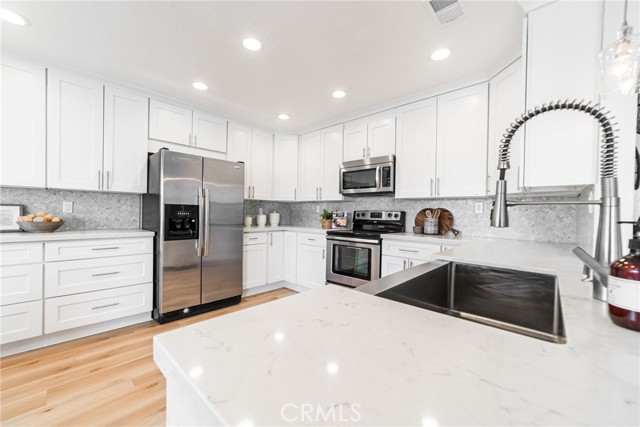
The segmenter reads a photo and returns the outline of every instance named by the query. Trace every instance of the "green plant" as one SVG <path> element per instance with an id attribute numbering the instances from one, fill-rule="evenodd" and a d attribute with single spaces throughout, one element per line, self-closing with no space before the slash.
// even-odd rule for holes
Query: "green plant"
<path id="1" fill-rule="evenodd" d="M 324 220 L 330 220 L 334 217 L 333 216 L 332 212 L 328 211 L 325 209 L 324 209 L 321 215 L 321 218 Z"/>

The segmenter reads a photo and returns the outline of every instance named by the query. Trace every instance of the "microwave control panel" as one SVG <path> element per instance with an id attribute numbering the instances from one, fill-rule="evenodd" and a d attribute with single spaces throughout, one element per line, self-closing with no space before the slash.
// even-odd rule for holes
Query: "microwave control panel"
<path id="1" fill-rule="evenodd" d="M 392 180 L 391 171 L 391 166 L 384 166 L 383 168 L 382 166 L 381 181 L 381 187 L 386 188 L 391 187 L 391 178 Z"/>

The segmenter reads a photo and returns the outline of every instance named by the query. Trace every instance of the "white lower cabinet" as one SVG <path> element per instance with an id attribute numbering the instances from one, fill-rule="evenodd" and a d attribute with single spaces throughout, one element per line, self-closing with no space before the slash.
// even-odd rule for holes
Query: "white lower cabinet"
<path id="1" fill-rule="evenodd" d="M 276 232 L 268 232 L 268 251 L 267 283 L 275 283 L 284 280 L 284 236 L 282 231 Z"/>
<path id="2" fill-rule="evenodd" d="M 283 231 L 284 239 L 283 258 L 284 265 L 283 270 L 284 276 L 283 280 L 292 283 L 297 283 L 297 233 L 290 231 Z"/>
<path id="3" fill-rule="evenodd" d="M 267 233 L 251 233 L 244 236 L 243 255 L 243 289 L 247 290 L 259 286 L 267 284 L 267 268 L 268 264 L 267 243 Z"/>
<path id="4" fill-rule="evenodd" d="M 0 307 L 0 344 L 5 344 L 42 335 L 42 299 L 24 303 L 8 305 Z"/>
<path id="5" fill-rule="evenodd" d="M 307 233 L 298 233 L 297 244 L 297 283 L 308 288 L 314 288 L 323 286 L 326 282 L 326 237 L 323 235 Z"/>
<path id="6" fill-rule="evenodd" d="M 442 248 L 439 244 L 386 240 L 383 239 L 382 248 L 381 271 L 381 278 L 397 272 L 423 264 L 431 260 L 433 254 L 442 250 Z"/>
<path id="7" fill-rule="evenodd" d="M 40 263 L 36 264 L 19 265 L 0 267 L 0 300 L 2 305 L 19 303 L 27 301 L 38 300 L 42 298 L 43 270 L 43 265 Z"/>

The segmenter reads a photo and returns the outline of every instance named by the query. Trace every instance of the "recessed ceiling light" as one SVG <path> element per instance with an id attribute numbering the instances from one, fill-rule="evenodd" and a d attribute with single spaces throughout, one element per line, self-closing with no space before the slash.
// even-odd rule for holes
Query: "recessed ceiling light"
<path id="1" fill-rule="evenodd" d="M 279 114 L 278 117 L 280 120 L 287 120 L 291 117 L 288 114 L 284 113 L 281 114 Z"/>
<path id="2" fill-rule="evenodd" d="M 247 49 L 251 51 L 259 51 L 262 47 L 262 45 L 260 41 L 254 38 L 247 38 L 243 40 L 243 46 Z"/>
<path id="3" fill-rule="evenodd" d="M 431 59 L 435 61 L 439 61 L 447 58 L 450 54 L 450 50 L 445 48 L 441 48 L 434 51 L 431 55 Z"/>
<path id="4" fill-rule="evenodd" d="M 204 91 L 208 89 L 208 87 L 205 83 L 196 81 L 192 85 L 195 89 L 199 90 Z"/>
<path id="5" fill-rule="evenodd" d="M 332 92 L 332 96 L 335 98 L 342 98 L 346 96 L 346 92 L 342 90 L 336 90 Z"/>
<path id="6" fill-rule="evenodd" d="M 15 12 L 2 8 L 0 11 L 0 19 L 9 23 L 21 26 L 26 26 L 30 24 L 29 20 L 23 16 Z"/>

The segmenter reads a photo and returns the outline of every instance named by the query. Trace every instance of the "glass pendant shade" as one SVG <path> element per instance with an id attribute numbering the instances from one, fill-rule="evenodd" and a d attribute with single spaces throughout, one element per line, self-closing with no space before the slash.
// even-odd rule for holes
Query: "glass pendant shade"
<path id="1" fill-rule="evenodd" d="M 626 95 L 638 93 L 640 89 L 640 51 L 638 45 L 638 37 L 632 34 L 632 27 L 625 23 L 619 32 L 617 40 L 603 49 L 599 56 L 602 76 L 602 88 L 605 95 L 617 91 L 619 91 Z"/>

